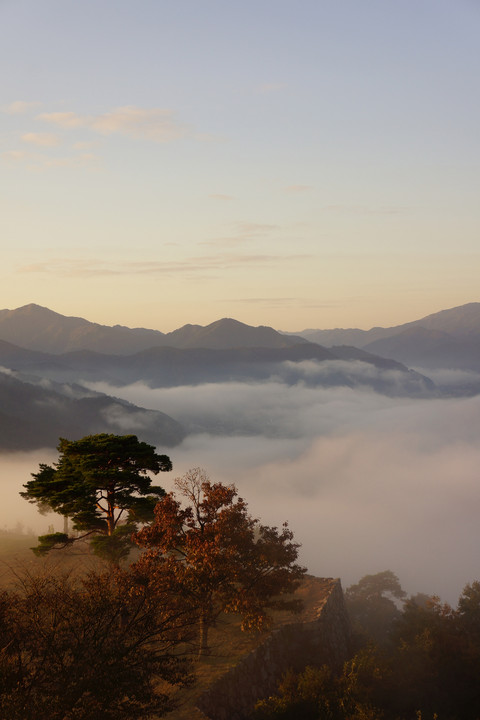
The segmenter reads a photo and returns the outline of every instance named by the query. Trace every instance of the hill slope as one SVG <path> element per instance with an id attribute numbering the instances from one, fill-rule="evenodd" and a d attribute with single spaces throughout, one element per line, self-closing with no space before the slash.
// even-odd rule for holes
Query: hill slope
<path id="1" fill-rule="evenodd" d="M 104 432 L 116 434 L 138 434 L 143 439 L 157 446 L 171 447 L 180 444 L 186 433 L 180 424 L 164 413 L 144 409 L 121 400 L 74 385 L 62 385 L 31 377 L 27 379 L 16 373 L 2 371 L 0 377 L 0 450 L 17 450 L 56 446 L 60 437 L 76 439 L 89 434 Z"/>

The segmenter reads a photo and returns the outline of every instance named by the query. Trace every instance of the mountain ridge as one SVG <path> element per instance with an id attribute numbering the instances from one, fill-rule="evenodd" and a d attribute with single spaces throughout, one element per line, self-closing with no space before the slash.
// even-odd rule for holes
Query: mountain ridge
<path id="1" fill-rule="evenodd" d="M 196 324 L 186 324 L 168 333 L 146 328 L 130 328 L 124 325 L 103 325 L 75 316 L 65 316 L 48 308 L 32 303 L 13 310 L 0 310 L 0 339 L 26 349 L 56 354 L 85 350 L 111 354 L 134 354 L 153 347 L 232 349 L 246 347 L 290 347 L 296 344 L 312 342 L 327 347 L 346 345 L 368 350 L 381 355 L 384 347 L 377 342 L 395 336 L 412 337 L 411 331 L 415 330 L 418 339 L 434 338 L 434 332 L 445 333 L 444 339 L 470 342 L 480 337 L 480 302 L 472 302 L 463 305 L 439 311 L 413 321 L 390 327 L 375 326 L 367 330 L 356 328 L 308 329 L 294 333 L 280 332 L 266 325 L 253 326 L 225 317 L 204 326 Z"/>
<path id="2" fill-rule="evenodd" d="M 12 310 L 0 310 L 0 339 L 26 349 L 57 354 L 79 350 L 88 350 L 125 355 L 129 355 L 154 347 L 167 347 L 194 348 L 207 347 L 221 349 L 244 347 L 287 347 L 308 341 L 301 337 L 287 336 L 267 326 L 254 327 L 230 318 L 222 318 L 206 326 L 194 325 L 185 325 L 169 333 L 143 328 L 131 328 L 121 325 L 109 326 L 91 322 L 82 318 L 65 316 L 34 303 Z"/>
<path id="3" fill-rule="evenodd" d="M 199 414 L 196 408 L 195 386 L 212 386 L 208 392 L 223 391 L 227 384 L 250 386 L 269 382 L 271 387 L 336 388 L 374 392 L 393 397 L 428 398 L 441 397 L 443 390 L 422 373 L 416 372 L 395 355 L 372 351 L 371 345 L 360 348 L 341 342 L 330 348 L 295 336 L 286 336 L 267 326 L 252 327 L 231 318 L 222 318 L 207 326 L 186 325 L 170 333 L 95 324 L 80 318 L 67 318 L 46 308 L 32 304 L 14 311 L 0 311 L 0 429 L 3 433 L 0 448 L 33 447 L 56 441 L 58 436 L 72 436 L 116 429 L 146 436 L 148 441 L 163 445 L 174 444 L 190 433 L 208 433 L 218 435 L 259 433 L 269 437 L 280 437 L 285 430 L 265 414 L 224 413 L 212 406 Z M 428 335 L 430 343 L 450 344 L 454 349 L 464 341 L 439 330 L 428 330 L 411 322 L 396 335 L 399 355 L 409 338 L 418 348 Z M 149 389 L 188 387 L 193 403 L 167 401 L 168 415 L 146 409 L 152 406 L 162 409 L 148 394 Z M 468 323 L 469 343 L 475 342 L 476 310 L 473 306 Z M 144 389 L 137 397 L 144 398 L 136 406 L 124 401 L 134 396 L 136 384 Z M 480 385 L 473 378 L 463 392 L 470 395 L 480 392 Z M 24 346 L 42 344 L 55 349 L 49 352 Z M 13 343 L 11 337 L 20 337 L 24 345 Z M 450 324 L 459 322 L 450 316 Z"/>
<path id="4" fill-rule="evenodd" d="M 413 321 L 394 326 L 387 327 L 375 326 L 367 330 L 355 328 L 306 329 L 295 333 L 313 342 L 319 342 L 330 347 L 330 341 L 336 339 L 339 344 L 352 344 L 358 347 L 363 347 L 378 339 L 400 333 L 412 327 L 423 327 L 428 330 L 440 330 L 457 337 L 475 336 L 480 335 L 480 302 L 473 302 L 438 311 Z M 350 342 L 354 337 L 357 342 Z"/>
<path id="5" fill-rule="evenodd" d="M 18 348 L 18 352 L 13 352 L 11 344 L 0 341 L 0 367 L 9 368 L 13 371 L 34 374 L 58 383 L 90 383 L 105 382 L 118 387 L 142 381 L 152 388 L 227 382 L 264 382 L 274 378 L 286 384 L 339 385 L 354 387 L 360 382 L 381 392 L 397 392 L 388 374 L 397 373 L 404 377 L 406 395 L 431 395 L 435 387 L 429 379 L 411 371 L 404 365 L 394 360 L 382 358 L 357 348 L 344 346 L 330 350 L 312 342 L 280 348 L 191 348 L 153 347 L 128 356 L 99 353 L 87 350 L 58 354 L 50 354 Z M 362 377 L 356 362 L 376 370 L 376 376 Z"/>
<path id="6" fill-rule="evenodd" d="M 480 373 L 480 302 L 472 302 L 437 312 L 417 320 L 388 328 L 374 327 L 369 330 L 351 329 L 307 330 L 299 333 L 311 342 L 317 342 L 330 348 L 340 344 L 353 345 L 366 351 L 387 358 L 393 358 L 411 367 L 429 370 L 446 368 Z"/>

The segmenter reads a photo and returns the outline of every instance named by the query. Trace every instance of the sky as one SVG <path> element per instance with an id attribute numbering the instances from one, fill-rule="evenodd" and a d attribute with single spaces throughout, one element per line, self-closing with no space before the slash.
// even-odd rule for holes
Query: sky
<path id="1" fill-rule="evenodd" d="M 0 94 L 0 148 L 1 308 L 12 309 L 33 302 L 66 315 L 80 316 L 103 324 L 153 328 L 168 332 L 187 323 L 206 325 L 224 316 L 289 331 L 311 328 L 391 326 L 478 299 L 479 245 L 480 97 L 478 93 L 480 10 L 477 0 L 301 0 L 245 0 L 240 3 L 199 0 L 0 0 L 0 58 L 4 69 Z"/>

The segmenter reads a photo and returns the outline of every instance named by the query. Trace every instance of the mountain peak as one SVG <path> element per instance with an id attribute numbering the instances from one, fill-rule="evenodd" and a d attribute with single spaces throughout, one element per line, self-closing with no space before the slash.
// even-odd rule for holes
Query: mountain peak
<path id="1" fill-rule="evenodd" d="M 0 316 L 10 314 L 14 314 L 18 317 L 20 315 L 40 314 L 44 315 L 48 314 L 53 315 L 59 315 L 59 314 L 43 306 L 39 305 L 35 303 L 30 303 L 15 309 L 5 309 L 0 311 Z"/>
<path id="2" fill-rule="evenodd" d="M 186 349 L 191 348 L 232 349 L 243 347 L 266 347 L 273 348 L 286 347 L 307 342 L 302 338 L 285 336 L 270 327 L 262 326 L 255 327 L 231 318 L 222 318 L 206 326 L 192 325 L 187 325 L 168 334 L 168 342 L 175 347 Z"/>
<path id="3" fill-rule="evenodd" d="M 128 328 L 104 326 L 79 317 L 68 317 L 34 303 L 31 303 L 13 310 L 0 310 L 0 338 L 23 348 L 55 354 L 85 349 L 123 354 L 127 354 L 162 343 L 158 340 L 163 338 L 163 333 L 151 330 L 132 330 Z"/>

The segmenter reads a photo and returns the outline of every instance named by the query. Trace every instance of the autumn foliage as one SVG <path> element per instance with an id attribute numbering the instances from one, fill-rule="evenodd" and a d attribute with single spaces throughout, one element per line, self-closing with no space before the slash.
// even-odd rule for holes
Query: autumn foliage
<path id="1" fill-rule="evenodd" d="M 305 571 L 296 563 L 299 545 L 293 541 L 293 535 L 286 524 L 279 528 L 260 525 L 249 513 L 246 502 L 237 494 L 235 487 L 211 482 L 201 468 L 195 468 L 176 481 L 176 488 L 189 504 L 185 508 L 172 492 L 156 505 L 154 522 L 137 533 L 134 538 L 139 545 L 147 549 L 136 566 L 137 571 L 150 579 L 157 578 L 162 583 L 168 577 L 172 590 L 182 595 L 198 619 L 199 633 L 199 651 L 202 655 L 208 651 L 208 629 L 222 612 L 240 614 L 242 618 L 242 629 L 264 629 L 270 622 L 268 611 L 274 609 L 299 610 L 299 601 L 291 597 Z"/>
<path id="2" fill-rule="evenodd" d="M 60 440 L 58 462 L 52 466 L 42 465 L 21 494 L 41 510 L 53 510 L 69 518 L 75 530 L 88 539 L 93 550 L 109 561 L 107 571 L 18 576 L 18 588 L 0 593 L 0 716 L 12 720 L 96 720 L 100 717 L 115 720 L 145 720 L 163 715 L 175 706 L 175 691 L 190 682 L 192 648 L 202 655 L 209 651 L 208 631 L 222 613 L 237 613 L 244 630 L 268 628 L 272 609 L 300 611 L 300 602 L 293 595 L 306 570 L 296 563 L 299 547 L 286 523 L 281 528 L 264 526 L 250 515 L 246 503 L 232 486 L 211 482 L 199 467 L 175 481 L 177 495 L 152 485 L 150 474 L 171 469 L 170 460 L 133 436 L 114 436 L 102 434 L 75 441 Z M 43 555 L 53 549 L 70 545 L 76 539 L 62 532 L 42 537 L 35 553 Z M 133 544 L 145 549 L 137 561 L 120 568 Z"/>

